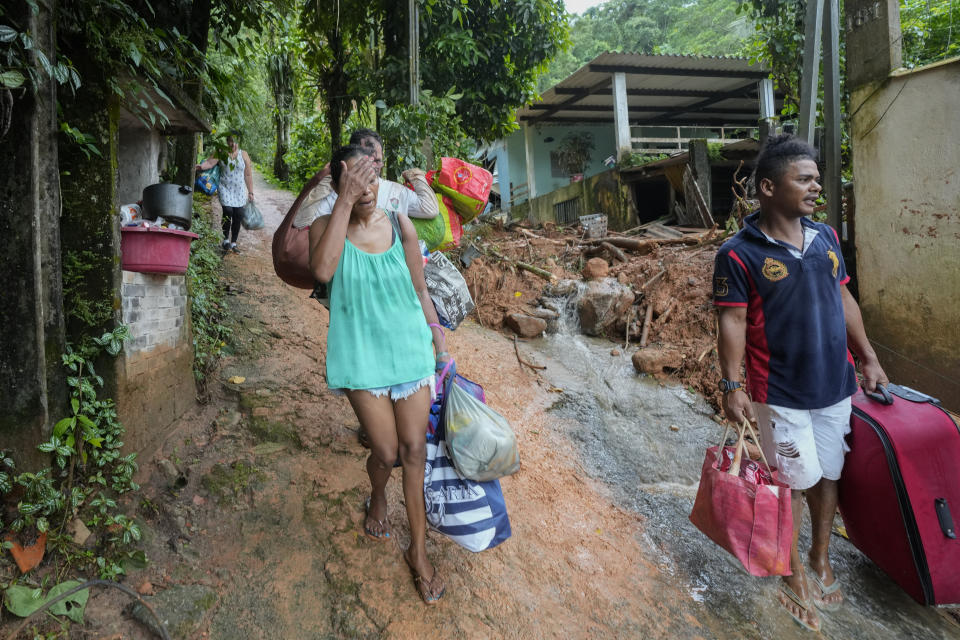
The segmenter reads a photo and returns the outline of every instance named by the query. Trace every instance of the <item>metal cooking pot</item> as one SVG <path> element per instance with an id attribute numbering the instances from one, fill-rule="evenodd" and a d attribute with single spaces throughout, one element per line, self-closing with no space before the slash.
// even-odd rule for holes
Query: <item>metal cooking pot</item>
<path id="1" fill-rule="evenodd" d="M 143 190 L 142 203 L 142 213 L 144 218 L 148 220 L 156 220 L 157 216 L 162 216 L 165 220 L 182 226 L 186 229 L 190 229 L 192 218 L 193 191 L 190 187 L 168 183 L 159 183 L 147 187 Z"/>

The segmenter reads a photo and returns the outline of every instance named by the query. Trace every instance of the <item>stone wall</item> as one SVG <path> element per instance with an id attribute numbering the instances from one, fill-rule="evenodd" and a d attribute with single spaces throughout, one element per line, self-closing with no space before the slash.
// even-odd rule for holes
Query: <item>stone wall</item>
<path id="1" fill-rule="evenodd" d="M 118 415 L 127 429 L 126 448 L 139 451 L 142 457 L 149 455 L 160 443 L 172 424 L 195 404 L 196 389 L 192 371 L 193 354 L 185 276 L 154 274 L 124 271 L 121 291 L 122 321 L 130 329 L 130 336 L 118 361 Z"/>
<path id="2" fill-rule="evenodd" d="M 859 293 L 866 330 L 890 379 L 940 398 L 949 409 L 960 410 L 960 232 L 960 120 L 955 113 L 960 100 L 960 57 L 908 72 L 895 72 L 882 82 L 863 86 L 851 94 L 852 139 L 856 210 L 855 236 Z"/>

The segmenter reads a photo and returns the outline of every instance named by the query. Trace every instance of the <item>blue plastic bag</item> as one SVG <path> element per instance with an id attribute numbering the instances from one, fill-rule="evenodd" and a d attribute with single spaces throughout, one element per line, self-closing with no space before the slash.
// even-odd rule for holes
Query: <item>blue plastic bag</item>
<path id="1" fill-rule="evenodd" d="M 204 171 L 198 174 L 195 185 L 197 189 L 208 195 L 212 195 L 216 193 L 218 186 L 220 171 L 220 167 L 218 163 L 210 169 Z"/>
<path id="2" fill-rule="evenodd" d="M 475 482 L 459 475 L 448 455 L 445 439 L 445 428 L 443 424 L 444 404 L 442 393 L 438 395 L 430 409 L 429 426 L 426 442 L 426 462 L 424 488 L 427 522 L 435 529 L 466 549 L 477 552 L 495 547 L 511 536 L 511 530 L 503 494 L 498 480 Z M 484 401 L 483 391 L 480 386 L 452 372 L 453 382 L 479 400 Z M 443 375 L 437 387 L 443 388 Z"/>

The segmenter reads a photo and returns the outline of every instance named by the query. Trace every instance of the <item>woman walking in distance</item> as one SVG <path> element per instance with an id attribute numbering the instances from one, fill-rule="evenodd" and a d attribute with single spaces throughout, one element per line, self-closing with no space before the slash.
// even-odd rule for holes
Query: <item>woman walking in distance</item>
<path id="1" fill-rule="evenodd" d="M 426 555 L 426 522 L 424 498 L 425 436 L 437 368 L 450 359 L 443 349 L 443 335 L 424 280 L 423 263 L 415 229 L 407 216 L 387 213 L 377 207 L 378 179 L 368 149 L 350 144 L 334 152 L 330 166 L 338 197 L 331 215 L 317 218 L 310 227 L 310 268 L 317 281 L 329 283 L 330 311 L 326 365 L 327 385 L 336 393 L 345 393 L 369 439 L 371 452 L 365 465 L 372 485 L 363 530 L 368 537 L 383 541 L 392 539 L 385 489 L 398 454 L 402 465 L 402 485 L 412 541 L 404 556 L 413 573 L 420 596 L 428 604 L 437 602 L 444 593 L 444 581 Z"/>
<path id="2" fill-rule="evenodd" d="M 215 157 L 211 157 L 196 166 L 197 171 L 207 170 L 220 163 L 221 172 L 217 191 L 222 209 L 222 229 L 224 237 L 222 248 L 225 252 L 231 250 L 238 253 L 237 241 L 241 226 L 243 209 L 247 202 L 255 200 L 252 188 L 252 163 L 246 151 L 240 149 L 238 145 L 239 134 L 233 131 L 226 139 L 230 154 L 225 162 Z"/>

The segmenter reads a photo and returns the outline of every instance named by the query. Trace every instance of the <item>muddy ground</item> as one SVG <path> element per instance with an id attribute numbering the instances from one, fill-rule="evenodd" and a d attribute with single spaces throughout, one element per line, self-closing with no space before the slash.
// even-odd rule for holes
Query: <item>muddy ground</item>
<path id="1" fill-rule="evenodd" d="M 489 403 L 509 419 L 518 436 L 523 469 L 502 481 L 514 536 L 495 549 L 473 555 L 437 533 L 428 533 L 428 552 L 446 579 L 447 593 L 438 606 L 426 607 L 419 599 L 401 554 L 408 538 L 398 477 L 387 486 L 395 542 L 377 543 L 362 535 L 363 503 L 369 490 L 355 417 L 346 400 L 327 392 L 323 376 L 327 313 L 303 291 L 285 286 L 274 274 L 270 257 L 270 236 L 294 196 L 269 187 L 257 176 L 256 191 L 267 229 L 240 234 L 240 254 L 226 256 L 225 275 L 231 290 L 229 302 L 237 321 L 229 352 L 209 385 L 210 401 L 184 416 L 153 458 L 141 460 L 142 491 L 127 507 L 143 521 L 149 566 L 128 575 L 123 582 L 146 595 L 176 638 L 454 638 L 761 638 L 775 628 L 780 638 L 809 637 L 773 605 L 775 582 L 740 578 L 736 592 L 714 583 L 715 597 L 706 599 L 684 566 L 663 557 L 671 538 L 689 536 L 689 528 L 648 528 L 648 517 L 616 497 L 627 485 L 612 486 L 587 467 L 576 434 L 585 428 L 573 417 L 548 410 L 562 396 L 546 374 L 519 365 L 509 337 L 495 330 L 494 305 L 481 296 L 480 323 L 470 318 L 447 340 L 460 372 L 485 386 Z M 130 610 L 130 598 L 114 591 L 95 591 L 88 603 L 85 626 L 72 629 L 69 637 L 108 640 L 157 638 Z M 669 271 L 699 297 L 711 252 L 676 248 L 649 256 L 649 263 L 622 268 L 633 282 L 651 277 L 665 264 L 695 265 Z M 684 347 L 697 356 L 707 347 L 709 326 L 696 303 L 680 307 L 653 340 L 669 340 L 671 330 L 690 339 Z M 505 268 L 501 285 L 486 290 L 506 307 L 537 295 L 542 283 Z M 907 617 L 923 617 L 919 627 L 945 639 L 958 628 L 915 606 Z M 752 621 L 739 600 L 768 603 L 761 617 Z M 690 540 L 706 558 L 723 555 L 704 539 Z M 678 510 L 689 509 L 690 487 L 684 487 Z M 520 345 L 525 359 L 538 360 L 530 345 Z M 500 246 L 520 239 L 505 231 Z M 12 620 L 4 617 L 0 632 L 11 629 Z M 709 408 L 696 418 L 709 424 Z"/>
<path id="2" fill-rule="evenodd" d="M 644 347 L 650 349 L 667 348 L 678 351 L 682 366 L 671 368 L 665 377 L 705 395 L 715 408 L 720 408 L 716 382 L 719 378 L 715 344 L 714 316 L 711 299 L 713 257 L 722 233 L 715 230 L 684 230 L 688 244 L 657 244 L 657 238 L 649 235 L 651 225 L 623 233 L 610 232 L 610 237 L 644 241 L 643 253 L 623 248 L 620 260 L 607 251 L 590 252 L 595 246 L 577 225 L 561 228 L 548 223 L 545 228 L 529 230 L 520 225 L 483 227 L 467 238 L 485 254 L 471 263 L 464 273 L 478 306 L 476 318 L 485 327 L 499 329 L 504 327 L 506 317 L 512 313 L 532 313 L 550 281 L 542 276 L 516 266 L 519 261 L 539 268 L 559 279 L 583 280 L 583 267 L 590 258 L 605 260 L 609 269 L 608 276 L 631 288 L 636 296 L 634 303 L 613 322 L 605 333 L 610 340 L 631 351 L 640 347 L 648 305 L 652 308 Z"/>

